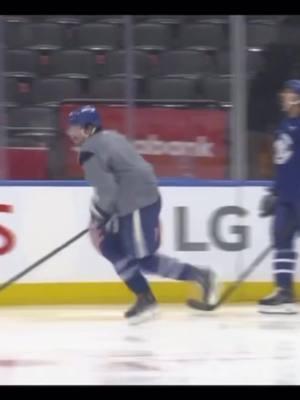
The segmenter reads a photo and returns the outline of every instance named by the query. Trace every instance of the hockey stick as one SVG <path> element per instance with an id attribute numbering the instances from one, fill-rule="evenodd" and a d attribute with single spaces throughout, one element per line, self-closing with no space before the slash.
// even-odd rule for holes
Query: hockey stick
<path id="1" fill-rule="evenodd" d="M 194 299 L 189 299 L 187 302 L 190 307 L 196 309 L 206 311 L 213 311 L 225 302 L 228 298 L 244 281 L 256 268 L 266 257 L 271 251 L 274 245 L 269 245 L 264 251 L 260 253 L 244 272 L 240 275 L 234 284 L 228 287 L 221 296 L 219 300 L 214 304 L 207 304 Z"/>
<path id="2" fill-rule="evenodd" d="M 0 285 L 0 291 L 4 290 L 5 289 L 21 278 L 46 261 L 51 258 L 70 245 L 76 241 L 81 237 L 88 232 L 88 228 L 82 231 L 70 239 L 66 242 L 55 249 L 43 257 L 38 260 L 27 268 Z"/>
<path id="3" fill-rule="evenodd" d="M 205 311 L 213 311 L 225 302 L 230 296 L 244 281 L 260 264 L 266 257 L 270 253 L 273 248 L 273 244 L 270 244 L 264 251 L 260 253 L 244 272 L 240 275 L 236 281 L 224 291 L 219 300 L 214 304 L 210 304 L 204 303 L 195 299 L 189 299 L 186 303 L 192 308 Z M 295 227 L 295 222 L 288 226 L 286 230 L 285 229 L 282 236 L 286 237 L 292 232 Z"/>

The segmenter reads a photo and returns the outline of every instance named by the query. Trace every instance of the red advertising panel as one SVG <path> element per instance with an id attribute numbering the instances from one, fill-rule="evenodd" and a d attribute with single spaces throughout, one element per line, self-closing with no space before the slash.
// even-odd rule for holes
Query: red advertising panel
<path id="1" fill-rule="evenodd" d="M 6 156 L 7 177 L 10 179 L 47 179 L 48 175 L 48 158 L 49 152 L 47 148 L 25 148 L 12 147 L 10 148 L 5 148 Z"/>
<path id="2" fill-rule="evenodd" d="M 198 108 L 189 108 L 143 107 L 139 106 L 131 110 L 131 117 L 132 135 L 135 145 L 140 153 L 154 166 L 156 174 L 161 177 L 195 177 L 207 179 L 221 179 L 225 177 L 228 161 L 228 154 L 226 140 L 228 121 L 228 114 L 225 110 Z M 113 129 L 125 134 L 127 133 L 128 119 L 128 112 L 126 107 L 118 106 L 113 107 L 109 106 L 99 105 L 98 108 L 102 116 L 104 129 Z M 67 177 L 82 177 L 82 171 L 78 165 L 76 152 L 66 140 L 67 166 Z M 65 131 L 68 113 L 81 105 L 79 104 L 62 104 L 60 112 L 60 122 L 62 130 Z"/>

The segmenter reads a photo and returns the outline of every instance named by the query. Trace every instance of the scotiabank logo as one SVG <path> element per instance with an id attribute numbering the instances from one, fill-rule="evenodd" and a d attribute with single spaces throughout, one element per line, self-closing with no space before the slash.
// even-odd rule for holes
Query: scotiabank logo
<path id="1" fill-rule="evenodd" d="M 9 229 L 6 227 L 2 225 L 0 225 L 0 255 L 3 255 L 9 252 L 14 248 L 15 244 L 15 236 L 13 232 Z M 12 213 L 14 208 L 10 205 L 4 204 L 0 204 L 0 213 Z"/>
<path id="2" fill-rule="evenodd" d="M 207 137 L 203 136 L 199 136 L 195 138 L 195 141 L 164 141 L 159 139 L 158 135 L 153 134 L 148 136 L 145 140 L 135 140 L 134 142 L 137 149 L 140 154 L 147 155 L 159 155 L 180 156 L 203 157 L 207 157 L 211 158 L 216 156 L 214 152 L 215 143 L 208 141 Z"/>

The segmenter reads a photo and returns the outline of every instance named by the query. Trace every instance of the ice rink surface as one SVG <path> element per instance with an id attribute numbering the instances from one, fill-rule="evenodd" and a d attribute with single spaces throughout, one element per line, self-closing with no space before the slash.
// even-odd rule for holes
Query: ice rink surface
<path id="1" fill-rule="evenodd" d="M 155 320 L 138 326 L 129 326 L 122 316 L 126 306 L 118 307 L 79 306 L 69 307 L 14 307 L 0 308 L 0 384 L 10 385 L 29 384 L 90 384 L 94 385 L 109 384 L 115 385 L 124 384 L 200 384 L 268 384 L 275 385 L 286 384 L 295 385 L 300 384 L 300 315 L 288 316 L 259 315 L 253 305 L 226 306 L 212 313 L 194 312 L 181 305 L 173 306 L 162 305 L 159 317 Z"/>

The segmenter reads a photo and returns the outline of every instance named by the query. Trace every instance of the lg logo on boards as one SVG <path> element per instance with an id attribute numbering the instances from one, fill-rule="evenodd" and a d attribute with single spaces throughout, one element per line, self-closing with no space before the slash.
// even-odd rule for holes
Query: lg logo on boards
<path id="1" fill-rule="evenodd" d="M 207 229 L 207 235 L 210 241 L 200 240 L 192 242 L 188 240 L 188 234 L 190 225 L 196 222 L 189 217 L 188 207 L 176 207 L 174 210 L 175 251 L 196 252 L 202 252 L 209 251 L 212 245 L 213 245 L 221 250 L 232 252 L 241 251 L 249 247 L 249 235 L 250 227 L 242 224 L 230 226 L 230 238 L 222 234 L 222 228 L 226 222 L 227 216 L 245 217 L 249 212 L 244 208 L 236 206 L 222 206 L 214 211 L 208 218 Z M 232 235 L 234 238 L 232 241 Z"/>

